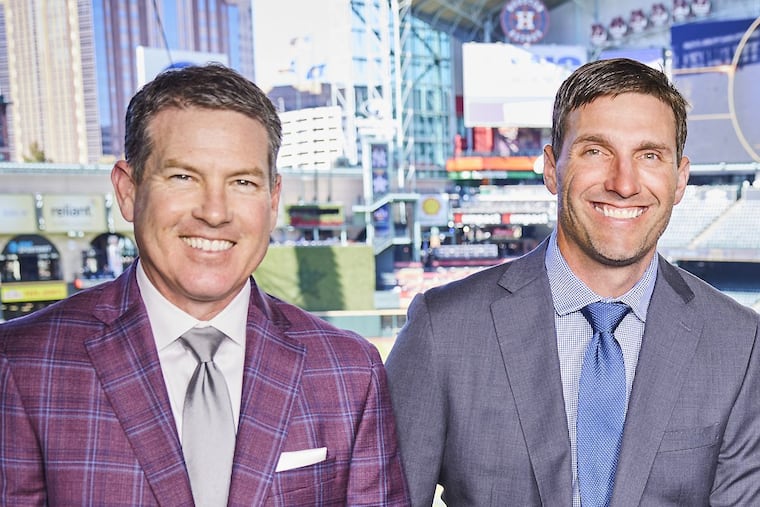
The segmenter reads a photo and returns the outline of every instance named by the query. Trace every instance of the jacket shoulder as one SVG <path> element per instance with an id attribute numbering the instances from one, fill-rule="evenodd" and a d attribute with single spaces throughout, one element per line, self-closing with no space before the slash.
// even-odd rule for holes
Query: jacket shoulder
<path id="1" fill-rule="evenodd" d="M 83 343 L 86 338 L 102 330 L 104 325 L 103 321 L 95 316 L 96 307 L 108 304 L 110 290 L 107 285 L 114 282 L 106 283 L 71 295 L 64 299 L 27 315 L 9 320 L 0 325 L 0 345 L 5 353 L 11 354 L 15 351 L 24 351 L 29 354 L 36 349 L 40 352 L 66 349 L 72 340 L 76 340 L 80 345 L 83 352 Z"/>
<path id="2" fill-rule="evenodd" d="M 743 322 L 756 324 L 760 318 L 760 314 L 722 292 L 704 280 L 680 267 L 674 266 L 668 263 L 662 269 L 664 273 L 670 273 L 667 277 L 676 290 L 688 303 L 696 305 L 700 310 L 700 314 L 728 317 L 734 322 Z M 678 276 L 687 289 L 681 291 L 672 281 L 674 274 Z"/>
<path id="3" fill-rule="evenodd" d="M 307 356 L 312 359 L 329 357 L 340 360 L 340 364 L 350 364 L 371 366 L 382 363 L 378 351 L 369 340 L 355 332 L 340 328 L 308 312 L 297 306 L 270 295 L 270 303 L 284 318 L 287 322 L 286 334 L 302 343 L 307 349 Z"/>

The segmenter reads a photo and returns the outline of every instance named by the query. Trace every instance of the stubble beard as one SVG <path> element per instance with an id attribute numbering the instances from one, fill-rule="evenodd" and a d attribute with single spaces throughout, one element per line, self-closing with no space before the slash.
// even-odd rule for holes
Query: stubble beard
<path id="1" fill-rule="evenodd" d="M 579 247 L 588 258 L 600 264 L 611 267 L 624 267 L 633 265 L 639 262 L 656 249 L 657 242 L 665 230 L 670 219 L 669 214 L 661 224 L 655 224 L 656 232 L 651 231 L 629 252 L 621 252 L 616 255 L 607 248 L 602 239 L 595 235 L 594 231 L 582 225 L 580 221 L 574 219 L 572 209 L 565 213 L 560 213 L 559 224 L 565 236 Z"/>

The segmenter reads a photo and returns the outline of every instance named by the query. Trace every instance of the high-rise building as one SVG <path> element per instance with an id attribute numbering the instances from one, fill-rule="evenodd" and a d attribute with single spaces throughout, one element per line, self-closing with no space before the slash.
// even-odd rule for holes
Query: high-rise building
<path id="1" fill-rule="evenodd" d="M 42 159 L 53 162 L 86 164 L 99 161 L 100 155 L 100 133 L 98 129 L 94 42 L 90 0 L 0 0 L 0 21 L 2 33 L 0 49 L 0 86 L 4 97 L 8 102 L 8 141 L 11 160 Z"/>
<path id="2" fill-rule="evenodd" d="M 95 37 L 99 62 L 98 84 L 101 98 L 100 123 L 103 130 L 103 153 L 119 157 L 123 151 L 124 127 L 124 114 L 130 98 L 141 84 L 138 78 L 140 72 L 137 51 L 139 47 L 165 50 L 169 63 L 176 63 L 174 52 L 187 51 L 226 55 L 228 63 L 247 77 L 253 79 L 253 56 L 250 0 L 159 0 L 152 2 L 141 0 L 91 0 L 93 7 L 96 27 Z"/>

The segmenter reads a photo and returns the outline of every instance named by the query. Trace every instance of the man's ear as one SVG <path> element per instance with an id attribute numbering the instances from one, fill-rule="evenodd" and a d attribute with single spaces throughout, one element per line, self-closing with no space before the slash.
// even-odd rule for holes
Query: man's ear
<path id="1" fill-rule="evenodd" d="M 556 161 L 552 146 L 547 144 L 544 148 L 543 154 L 544 160 L 543 178 L 545 186 L 552 194 L 557 195 L 558 189 L 556 166 Z"/>
<path id="2" fill-rule="evenodd" d="M 136 186 L 133 177 L 133 171 L 131 166 L 124 160 L 118 160 L 112 169 L 111 174 L 111 179 L 117 201 L 122 215 L 125 220 L 132 223 L 134 219 L 134 210 Z"/>
<path id="3" fill-rule="evenodd" d="M 682 158 L 677 169 L 677 174 L 676 191 L 674 204 L 678 204 L 681 200 L 685 192 L 688 183 L 690 171 L 690 159 L 686 156 L 682 156 Z"/>
<path id="4" fill-rule="evenodd" d="M 277 173 L 273 187 L 270 191 L 270 233 L 274 230 L 277 224 L 277 220 L 279 209 L 279 203 L 281 195 L 281 175 Z"/>

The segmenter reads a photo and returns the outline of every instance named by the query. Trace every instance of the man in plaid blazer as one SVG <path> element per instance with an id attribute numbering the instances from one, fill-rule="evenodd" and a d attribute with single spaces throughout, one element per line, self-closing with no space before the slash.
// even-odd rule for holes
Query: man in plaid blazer
<path id="1" fill-rule="evenodd" d="M 257 87 L 227 68 L 214 65 L 166 71 L 133 97 L 127 113 L 126 160 L 117 162 L 111 176 L 123 216 L 133 222 L 140 258 L 118 278 L 28 316 L 0 325 L 0 505 L 174 506 L 193 505 L 193 489 L 183 456 L 182 409 L 187 381 L 197 363 L 177 338 L 197 324 L 214 326 L 226 335 L 214 360 L 224 374 L 232 402 L 236 433 L 227 505 L 408 505 L 407 490 L 398 456 L 395 430 L 382 361 L 373 346 L 357 335 L 337 329 L 259 290 L 251 275 L 264 256 L 278 211 L 280 180 L 274 165 L 281 135 L 279 119 L 271 103 Z"/>

